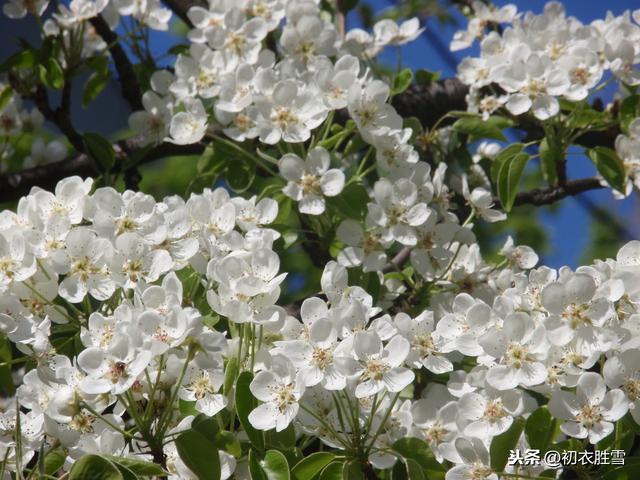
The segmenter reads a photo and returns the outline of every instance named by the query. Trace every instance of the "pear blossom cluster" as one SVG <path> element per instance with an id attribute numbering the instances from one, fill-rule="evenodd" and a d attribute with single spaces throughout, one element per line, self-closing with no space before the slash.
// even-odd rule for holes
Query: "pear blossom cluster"
<path id="1" fill-rule="evenodd" d="M 4 408 L 2 449 L 9 472 L 27 464 L 46 444 L 60 444 L 66 453 L 65 470 L 89 452 L 147 459 L 144 442 L 133 442 L 125 435 L 132 418 L 127 413 L 140 402 L 166 402 L 171 396 L 192 404 L 195 412 L 213 417 L 233 407 L 222 388 L 230 358 L 241 358 L 241 367 L 255 373 L 249 389 L 260 404 L 247 417 L 255 429 L 280 431 L 293 427 L 298 434 L 315 436 L 332 449 L 344 449 L 357 430 L 368 432 L 369 461 L 375 468 L 390 469 L 399 459 L 388 447 L 401 438 L 416 437 L 428 443 L 436 460 L 452 465 L 447 477 L 482 468 L 486 478 L 492 474 L 487 453 L 493 439 L 508 430 L 516 418 L 529 416 L 546 397 L 550 411 L 561 423 L 561 435 L 595 444 L 613 432 L 614 424 L 628 412 L 640 425 L 639 328 L 640 241 L 631 241 L 613 258 L 574 270 L 539 267 L 536 252 L 509 239 L 502 250 L 506 267 L 497 269 L 484 262 L 475 243 L 466 244 L 444 276 L 436 277 L 430 305 L 415 316 L 390 310 L 360 286 L 350 285 L 346 268 L 333 260 L 326 265 L 320 281 L 321 293 L 303 300 L 298 319 L 278 303 L 285 276 L 274 248 L 281 234 L 269 227 L 279 212 L 275 200 L 233 197 L 223 187 L 191 195 L 186 201 L 174 195 L 158 203 L 147 194 L 93 187 L 91 181 L 73 177 L 61 181 L 53 193 L 36 188 L 18 203 L 17 211 L 0 213 L 0 330 L 34 364 L 19 380 L 15 400 Z M 194 417 L 170 404 L 166 435 L 187 429 Z M 170 440 L 165 447 L 170 478 L 191 478 Z M 81 350 L 69 358 L 57 337 L 61 327 L 73 328 Z M 422 390 L 407 394 L 418 375 L 448 375 L 445 383 L 430 383 Z M 239 467 L 234 456 L 218 452 L 225 479 Z M 248 327 L 252 351 L 227 330 Z M 336 408 L 343 403 L 360 406 L 347 422 Z M 205 319 L 213 313 L 229 320 L 223 331 Z M 436 255 L 437 245 L 418 248 L 416 256 Z M 186 288 L 202 291 L 207 300 L 199 303 Z M 16 450 L 16 423 L 20 422 L 20 450 Z M 472 368 L 460 367 L 472 359 Z"/>
<path id="2" fill-rule="evenodd" d="M 94 454 L 158 463 L 172 480 L 199 478 L 178 440 L 206 417 L 238 441 L 238 449 L 216 447 L 221 478 L 252 478 L 251 444 L 272 434 L 290 434 L 300 446 L 314 442 L 377 470 L 389 470 L 404 461 L 394 445 L 404 438 L 421 440 L 447 479 L 496 479 L 502 474 L 538 477 L 545 465 L 493 467 L 489 454 L 496 439 L 543 407 L 560 424 L 553 441 L 578 440 L 586 449 L 617 433 L 622 419 L 640 427 L 640 240 L 630 241 L 612 258 L 574 269 L 541 267 L 535 250 L 508 237 L 493 263 L 484 257 L 474 232 L 475 223 L 504 221 L 506 214 L 495 206 L 491 183 L 480 163 L 501 153 L 500 144 L 481 142 L 464 171 L 441 154 L 457 135 L 452 126 L 433 131 L 432 158 L 419 153 L 414 132 L 390 103 L 392 87 L 373 73 L 370 62 L 384 47 L 404 45 L 422 33 L 419 20 L 377 22 L 370 33 L 360 29 L 341 32 L 313 0 L 214 0 L 190 9 L 189 49 L 178 55 L 173 68 L 154 71 L 142 100 L 144 109 L 129 116 L 130 127 L 150 146 L 167 141 L 182 145 L 214 141 L 252 158 L 274 180 L 261 195 L 239 195 L 221 183 L 194 194 L 157 199 L 143 192 L 123 191 L 79 176 L 62 179 L 51 192 L 35 186 L 12 210 L 0 211 L 0 331 L 19 356 L 11 368 L 15 394 L 0 403 L 0 459 L 7 478 L 40 463 L 46 452 L 59 451 L 64 458 L 55 474 L 67 475 L 81 458 Z M 541 121 L 558 114 L 560 100 L 583 101 L 608 71 L 627 85 L 637 84 L 638 13 L 583 24 L 567 15 L 558 3 L 548 3 L 542 15 L 519 15 L 512 5 L 496 10 L 476 1 L 468 30 L 455 35 L 452 48 L 460 50 L 481 39 L 481 57 L 464 60 L 458 73 L 471 87 L 470 108 L 487 115 L 503 105 L 514 116 L 530 111 Z M 70 40 L 82 32 L 84 59 L 107 48 L 86 21 L 100 14 L 113 29 L 122 15 L 152 29 L 165 30 L 171 14 L 157 1 L 72 0 L 44 23 L 44 31 Z M 283 262 L 288 245 L 281 219 L 284 202 L 295 202 L 297 219 L 323 228 L 329 256 L 312 292 L 293 305 L 282 300 L 292 286 Z M 11 137 L 43 121 L 40 112 L 23 110 L 17 94 L 2 108 L 0 125 Z M 615 143 L 631 182 L 637 182 L 640 125 L 637 118 Z M 35 166 L 65 157 L 62 143 L 36 140 L 25 164 Z M 11 18 L 43 14 L 48 2 L 11 0 L 2 9 Z M 347 111 L 350 121 L 332 130 L 337 109 Z M 356 136 L 363 146 L 350 152 L 341 143 Z M 519 433 L 517 448 L 529 448 L 527 434 Z M 358 188 L 364 193 L 356 206 L 348 195 Z M 509 23 L 503 34 L 485 29 Z M 340 201 L 352 208 L 348 216 L 339 211 Z M 241 376 L 251 376 L 244 393 Z"/>
<path id="3" fill-rule="evenodd" d="M 367 83 L 367 74 L 357 59 L 372 58 L 386 46 L 404 44 L 416 38 L 422 31 L 416 18 L 398 25 L 389 19 L 376 23 L 373 36 L 361 29 L 351 30 L 344 38 L 340 38 L 334 24 L 322 17 L 320 7 L 316 2 L 306 1 L 235 2 L 213 1 L 208 8 L 194 6 L 187 13 L 194 28 L 187 34 L 191 44 L 188 53 L 178 55 L 174 74 L 160 70 L 163 78 L 151 84 L 152 88 L 143 99 L 145 110 L 133 114 L 130 119 L 131 128 L 145 136 L 149 142 L 158 142 L 165 139 L 178 144 L 198 143 L 209 130 L 221 130 L 229 137 L 237 141 L 256 138 L 269 146 L 279 142 L 296 143 L 307 141 L 311 136 L 311 131 L 324 122 L 329 112 L 346 107 L 349 99 L 357 95 L 349 93 L 354 84 Z M 277 52 L 265 46 L 265 39 L 284 22 L 277 44 Z"/>
<path id="4" fill-rule="evenodd" d="M 612 75 L 621 82 L 631 86 L 640 84 L 640 71 L 638 64 L 640 29 L 640 11 L 627 12 L 617 17 L 611 14 L 587 24 L 567 15 L 561 3 L 551 1 L 545 5 L 543 13 L 538 15 L 531 13 L 519 14 L 513 4 L 494 10 L 481 2 L 474 2 L 468 30 L 456 33 L 451 44 L 452 51 L 469 47 L 477 38 L 480 42 L 480 57 L 466 57 L 458 66 L 458 75 L 471 89 L 468 98 L 469 110 L 487 116 L 502 107 L 515 116 L 530 112 L 537 120 L 546 120 L 558 114 L 561 100 L 576 102 L 586 99 L 603 80 Z M 495 26 L 507 25 L 503 30 L 498 31 Z"/>

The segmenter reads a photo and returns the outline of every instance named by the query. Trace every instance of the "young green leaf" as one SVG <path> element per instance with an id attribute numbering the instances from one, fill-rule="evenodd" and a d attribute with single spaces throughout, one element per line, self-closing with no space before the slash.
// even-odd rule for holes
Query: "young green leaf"
<path id="1" fill-rule="evenodd" d="M 626 181 L 626 173 L 624 165 L 622 161 L 618 156 L 615 151 L 609 148 L 598 146 L 588 151 L 589 156 L 596 166 L 598 171 L 612 188 L 624 193 Z"/>
<path id="2" fill-rule="evenodd" d="M 159 465 L 148 461 L 127 457 L 122 457 L 107 455 L 103 456 L 115 464 L 126 468 L 132 472 L 138 477 L 153 476 L 162 476 L 167 474 Z"/>
<path id="3" fill-rule="evenodd" d="M 332 462 L 323 469 L 320 474 L 319 480 L 343 480 L 343 474 L 344 462 Z"/>
<path id="4" fill-rule="evenodd" d="M 427 443 L 417 438 L 410 437 L 397 440 L 391 448 L 407 461 L 411 460 L 417 463 L 427 478 L 435 480 L 444 478 L 445 471 L 441 464 L 435 459 Z"/>
<path id="5" fill-rule="evenodd" d="M 179 435 L 175 442 L 178 453 L 180 457 L 187 467 L 197 476 L 199 480 L 218 480 L 220 477 L 220 463 L 217 448 L 210 440 L 201 433 L 195 430 L 191 429 Z"/>
<path id="6" fill-rule="evenodd" d="M 309 480 L 313 478 L 327 465 L 334 460 L 335 455 L 329 452 L 316 452 L 304 458 L 293 467 L 292 472 L 293 478 L 297 480 Z"/>
<path id="7" fill-rule="evenodd" d="M 69 480 L 125 480 L 124 477 L 116 465 L 115 465 L 107 459 L 98 455 L 93 454 L 83 456 L 74 463 L 69 474 Z"/>
<path id="8" fill-rule="evenodd" d="M 290 480 L 290 471 L 288 463 L 284 455 L 280 452 L 276 450 L 268 450 L 265 455 L 264 461 L 259 462 L 268 479 L 269 480 Z"/>
<path id="9" fill-rule="evenodd" d="M 102 172 L 109 172 L 115 163 L 115 154 L 112 146 L 110 142 L 102 136 L 96 133 L 89 132 L 84 134 L 84 141 L 89 155 L 97 161 Z"/>
<path id="10" fill-rule="evenodd" d="M 521 152 L 513 157 L 512 159 L 503 163 L 498 174 L 498 195 L 503 208 L 506 212 L 510 211 L 514 203 L 520 181 L 526 165 L 530 157 L 525 152 Z"/>
<path id="11" fill-rule="evenodd" d="M 520 143 L 512 144 L 500 151 L 492 163 L 491 168 L 491 178 L 493 182 L 497 184 L 498 180 L 498 174 L 502 165 L 506 162 L 510 161 L 513 157 L 521 152 L 524 148 L 524 144 Z"/>
<path id="12" fill-rule="evenodd" d="M 541 142 L 539 148 L 539 154 L 541 161 L 541 166 L 543 177 L 549 184 L 554 184 L 557 180 L 557 165 L 562 159 L 563 152 L 555 142 L 551 142 L 545 137 Z"/>
<path id="13" fill-rule="evenodd" d="M 84 86 L 82 94 L 82 107 L 85 108 L 100 94 L 109 83 L 111 79 L 111 75 L 109 71 L 105 73 L 94 73 L 89 76 Z"/>
<path id="14" fill-rule="evenodd" d="M 453 124 L 453 130 L 466 134 L 475 139 L 487 138 L 505 141 L 506 139 L 503 133 L 503 130 L 511 125 L 510 121 L 502 117 L 495 116 L 485 120 L 479 117 L 462 117 Z"/>
<path id="15" fill-rule="evenodd" d="M 416 84 L 421 85 L 428 85 L 435 82 L 441 78 L 441 72 L 439 71 L 434 72 L 423 69 L 418 69 L 415 74 L 415 78 Z"/>
<path id="16" fill-rule="evenodd" d="M 392 94 L 396 95 L 403 92 L 410 86 L 413 79 L 413 73 L 411 69 L 405 68 L 398 73 L 395 77 L 393 81 Z"/>
<path id="17" fill-rule="evenodd" d="M 248 419 L 250 412 L 259 405 L 249 388 L 253 375 L 249 372 L 242 372 L 239 377 L 236 384 L 235 398 L 236 408 L 239 420 L 252 445 L 259 451 L 264 451 L 264 441 L 263 434 L 252 426 Z"/>
<path id="18" fill-rule="evenodd" d="M 557 420 L 551 414 L 546 406 L 541 406 L 532 413 L 528 418 L 525 425 L 525 433 L 529 444 L 531 448 L 538 449 L 543 453 L 547 450 L 553 439 L 556 430 Z"/>
<path id="19" fill-rule="evenodd" d="M 520 418 L 515 418 L 510 428 L 505 432 L 493 438 L 490 449 L 491 468 L 496 472 L 502 472 L 507 464 L 510 450 L 514 449 L 524 428 L 524 419 Z"/>
<path id="20" fill-rule="evenodd" d="M 251 448 L 248 455 L 248 464 L 251 480 L 269 480 L 265 472 L 262 467 L 255 451 Z"/>
<path id="21" fill-rule="evenodd" d="M 635 118 L 640 117 L 640 95 L 636 94 L 637 95 L 631 95 L 625 98 L 622 102 L 620 106 L 619 116 L 620 118 L 620 127 L 623 132 L 627 133 L 629 125 Z"/>

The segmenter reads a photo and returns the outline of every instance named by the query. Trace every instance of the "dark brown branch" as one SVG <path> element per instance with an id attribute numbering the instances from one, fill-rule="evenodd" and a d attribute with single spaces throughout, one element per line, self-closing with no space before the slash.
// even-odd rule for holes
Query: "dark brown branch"
<path id="1" fill-rule="evenodd" d="M 401 94 L 397 95 L 392 99 L 392 103 L 399 115 L 404 118 L 411 117 L 416 117 L 424 127 L 432 127 L 441 117 L 454 110 L 467 110 L 466 97 L 469 88 L 456 78 L 449 78 L 425 85 L 412 85 Z"/>
<path id="2" fill-rule="evenodd" d="M 194 6 L 201 6 L 206 8 L 206 3 L 201 1 L 195 0 L 163 0 L 163 3 L 184 21 L 189 27 L 193 26 L 187 15 L 189 9 Z"/>
<path id="3" fill-rule="evenodd" d="M 569 196 L 574 196 L 592 190 L 605 188 L 601 183 L 601 179 L 594 177 L 575 180 L 569 180 L 563 185 L 558 185 L 541 188 L 537 188 L 527 191 L 518 193 L 515 198 L 514 205 L 520 205 L 527 204 L 539 206 L 553 203 Z M 501 207 L 500 201 L 494 197 L 494 203 L 497 208 Z"/>
<path id="4" fill-rule="evenodd" d="M 106 22 L 100 15 L 89 20 L 97 33 L 105 42 L 109 47 L 109 51 L 114 61 L 115 66 L 119 79 L 123 96 L 129 104 L 133 111 L 142 110 L 141 92 L 138 80 L 132 65 L 124 50 L 118 42 L 118 38 Z"/>
<path id="5" fill-rule="evenodd" d="M 7 202 L 14 201 L 23 196 L 28 194 L 33 186 L 37 186 L 47 190 L 53 191 L 60 180 L 69 176 L 77 175 L 83 177 L 87 177 L 96 175 L 93 161 L 85 154 L 79 154 L 71 158 L 18 172 L 0 175 L 0 202 Z M 141 159 L 137 165 L 141 165 L 162 158 L 179 155 L 198 155 L 204 150 L 204 146 L 200 144 L 182 146 L 169 143 L 162 143 L 148 151 Z M 135 180 L 130 178 L 129 183 Z M 122 173 L 118 171 L 114 173 Z"/>
<path id="6" fill-rule="evenodd" d="M 42 84 L 30 89 L 25 86 L 19 78 L 13 75 L 9 75 L 9 81 L 11 85 L 24 99 L 32 101 L 46 119 L 56 125 L 78 152 L 83 152 L 85 148 L 82 137 L 75 128 L 71 122 L 70 109 L 71 81 L 66 79 L 63 87 L 61 105 L 55 109 L 51 106 L 46 88 Z"/>

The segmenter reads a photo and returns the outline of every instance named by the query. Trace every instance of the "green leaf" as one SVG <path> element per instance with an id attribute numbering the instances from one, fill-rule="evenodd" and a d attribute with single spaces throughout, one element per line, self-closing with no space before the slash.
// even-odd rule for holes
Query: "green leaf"
<path id="1" fill-rule="evenodd" d="M 192 415 L 196 416 L 201 413 L 195 409 L 196 401 L 187 401 L 182 399 L 178 399 L 178 406 L 180 413 L 184 416 Z"/>
<path id="2" fill-rule="evenodd" d="M 463 117 L 456 121 L 453 125 L 454 130 L 468 135 L 474 139 L 488 138 L 505 141 L 506 139 L 502 131 L 506 128 L 510 127 L 512 124 L 509 120 L 498 116 L 494 116 L 484 121 L 481 117 Z"/>
<path id="3" fill-rule="evenodd" d="M 254 376 L 249 372 L 242 372 L 238 378 L 236 385 L 235 397 L 236 409 L 239 420 L 252 445 L 259 451 L 264 451 L 264 440 L 262 432 L 255 429 L 248 420 L 248 414 L 259 405 L 257 401 L 251 392 L 249 386 Z"/>
<path id="4" fill-rule="evenodd" d="M 50 57 L 46 59 L 45 65 L 47 73 L 47 86 L 56 89 L 61 89 L 64 84 L 64 73 L 60 65 L 55 58 Z"/>
<path id="5" fill-rule="evenodd" d="M 292 475 L 295 480 L 310 480 L 322 470 L 326 466 L 334 460 L 335 456 L 334 454 L 327 452 L 316 452 L 306 457 L 295 465 L 292 470 Z"/>
<path id="6" fill-rule="evenodd" d="M 242 454 L 241 446 L 239 441 L 237 437 L 234 433 L 227 431 L 219 431 L 216 435 L 216 446 L 220 449 L 225 451 L 230 454 L 236 458 L 240 458 Z"/>
<path id="7" fill-rule="evenodd" d="M 289 480 L 290 478 L 289 465 L 284 455 L 280 452 L 276 450 L 268 450 L 263 461 L 260 464 L 268 479 L 269 480 Z"/>
<path id="8" fill-rule="evenodd" d="M 510 428 L 505 432 L 493 438 L 490 448 L 491 468 L 496 472 L 502 472 L 507 464 L 510 450 L 514 449 L 524 428 L 524 419 L 520 418 L 515 418 Z"/>
<path id="9" fill-rule="evenodd" d="M 539 148 L 539 154 L 541 161 L 541 166 L 543 177 L 549 184 L 554 184 L 557 180 L 557 163 L 563 160 L 563 153 L 561 149 L 555 142 L 551 142 L 545 137 L 541 142 Z"/>
<path id="10" fill-rule="evenodd" d="M 597 130 L 606 127 L 610 119 L 607 113 L 598 111 L 590 107 L 585 108 L 578 108 L 570 115 L 568 125 L 572 128 L 577 128 L 579 129 L 588 127 L 593 130 Z"/>
<path id="11" fill-rule="evenodd" d="M 215 325 L 220 322 L 220 316 L 215 314 L 209 314 L 202 316 L 202 321 L 204 325 L 211 329 L 214 329 Z"/>
<path id="12" fill-rule="evenodd" d="M 426 477 L 421 466 L 414 460 L 410 459 L 403 459 L 403 461 L 398 461 L 394 466 L 391 473 L 391 480 L 426 480 Z"/>
<path id="13" fill-rule="evenodd" d="M 352 460 L 352 461 L 344 464 L 343 469 L 343 480 L 365 480 L 364 474 L 360 462 L 357 460 Z"/>
<path id="14" fill-rule="evenodd" d="M 191 429 L 179 435 L 175 442 L 178 453 L 180 457 L 187 467 L 197 476 L 199 480 L 218 480 L 220 477 L 220 465 L 218 451 L 214 444 L 206 437 L 201 433 L 195 430 Z"/>
<path id="15" fill-rule="evenodd" d="M 108 70 L 104 73 L 94 73 L 89 76 L 84 86 L 82 94 L 82 107 L 85 108 L 100 94 L 109 83 L 111 79 L 111 74 Z"/>
<path id="16" fill-rule="evenodd" d="M 0 111 L 4 109 L 4 108 L 12 98 L 13 92 L 11 85 L 6 85 L 4 89 L 0 93 Z"/>
<path id="17" fill-rule="evenodd" d="M 252 480 L 269 480 L 265 472 L 262 468 L 254 450 L 250 449 L 248 457 L 248 464 L 250 476 Z"/>
<path id="18" fill-rule="evenodd" d="M 343 190 L 340 195 L 326 199 L 329 205 L 333 206 L 343 218 L 361 219 L 366 215 L 369 198 L 367 191 L 360 182 L 348 184 Z"/>
<path id="19" fill-rule="evenodd" d="M 59 447 L 49 451 L 44 458 L 44 473 L 52 476 L 62 468 L 66 459 L 66 455 L 63 449 Z"/>
<path id="20" fill-rule="evenodd" d="M 435 82 L 439 80 L 441 76 L 441 72 L 439 71 L 434 72 L 423 69 L 416 70 L 415 77 L 416 83 L 419 85 L 428 85 Z"/>
<path id="21" fill-rule="evenodd" d="M 323 469 L 320 474 L 319 480 L 343 480 L 343 474 L 344 462 L 332 462 Z"/>
<path id="22" fill-rule="evenodd" d="M 612 470 L 601 476 L 601 480 L 635 480 L 640 478 L 640 464 L 632 464 L 628 465 L 621 466 Z"/>
<path id="23" fill-rule="evenodd" d="M 31 49 L 25 49 L 11 56 L 0 65 L 0 73 L 6 72 L 10 69 L 15 67 L 22 68 L 34 67 L 38 62 L 38 57 L 37 52 Z"/>
<path id="24" fill-rule="evenodd" d="M 594 163 L 598 171 L 604 178 L 611 187 L 622 193 L 624 192 L 626 180 L 626 173 L 624 164 L 615 151 L 609 148 L 598 146 L 588 151 L 588 155 Z"/>
<path id="25" fill-rule="evenodd" d="M 215 446 L 216 444 L 216 437 L 219 430 L 218 423 L 214 417 L 209 417 L 203 414 L 199 414 L 192 422 L 191 427 L 194 430 L 198 432 L 206 438 L 210 442 Z"/>
<path id="26" fill-rule="evenodd" d="M 124 477 L 116 465 L 115 465 L 107 459 L 98 455 L 93 454 L 83 456 L 74 463 L 69 475 L 69 480 L 124 480 Z"/>
<path id="27" fill-rule="evenodd" d="M 411 459 L 405 459 L 408 473 L 409 480 L 426 480 L 427 478 L 421 467 L 415 460 Z M 432 472 L 430 479 L 437 477 Z M 441 474 L 444 476 L 444 473 Z"/>
<path id="28" fill-rule="evenodd" d="M 270 446 L 281 450 L 294 447 L 296 442 L 295 428 L 294 428 L 293 424 L 289 424 L 287 428 L 279 432 L 272 430 L 265 433 L 266 439 L 266 443 Z"/>
<path id="29" fill-rule="evenodd" d="M 531 448 L 538 449 L 542 452 L 546 452 L 552 441 L 556 431 L 557 421 L 551 414 L 546 406 L 541 406 L 530 415 L 527 420 L 525 426 L 525 431 L 526 437 Z"/>
<path id="30" fill-rule="evenodd" d="M 166 472 L 157 464 L 147 461 L 133 458 L 104 455 L 108 460 L 115 464 L 122 466 L 126 468 L 139 477 L 150 476 L 161 476 L 166 475 Z"/>
<path id="31" fill-rule="evenodd" d="M 520 181 L 526 165 L 530 157 L 527 153 L 521 152 L 513 157 L 511 160 L 503 163 L 498 174 L 498 195 L 503 208 L 506 212 L 510 211 L 514 203 Z"/>
<path id="32" fill-rule="evenodd" d="M 491 178 L 493 182 L 497 184 L 498 180 L 498 174 L 500 169 L 505 162 L 510 161 L 513 157 L 521 152 L 524 148 L 524 144 L 520 143 L 516 143 L 510 145 L 502 150 L 501 150 L 492 163 L 491 170 Z"/>
<path id="33" fill-rule="evenodd" d="M 422 125 L 420 121 L 417 117 L 408 117 L 404 118 L 403 125 L 404 128 L 412 128 L 412 135 L 409 141 L 414 142 L 418 136 L 424 135 L 424 130 Z"/>
<path id="34" fill-rule="evenodd" d="M 236 155 L 236 158 L 232 158 L 227 162 L 225 179 L 230 187 L 232 189 L 237 193 L 242 193 L 248 190 L 252 185 L 256 175 L 256 170 L 255 166 L 243 158 L 238 158 Z"/>
<path id="35" fill-rule="evenodd" d="M 85 145 L 90 156 L 95 159 L 98 163 L 102 172 L 109 172 L 115 163 L 115 153 L 111 144 L 106 138 L 96 133 L 87 132 L 83 136 Z"/>
<path id="36" fill-rule="evenodd" d="M 630 124 L 635 118 L 640 117 L 640 95 L 630 95 L 623 100 L 620 106 L 619 116 L 620 118 L 620 127 L 623 132 L 628 133 L 628 128 Z"/>
<path id="37" fill-rule="evenodd" d="M 392 94 L 395 95 L 399 94 L 403 92 L 410 86 L 413 79 L 413 71 L 409 68 L 405 68 L 398 73 L 395 77 L 393 81 Z"/>
<path id="38" fill-rule="evenodd" d="M 444 479 L 445 471 L 441 464 L 435 459 L 428 444 L 422 440 L 410 437 L 398 440 L 393 444 L 392 449 L 400 455 L 407 461 L 411 460 L 415 462 L 429 480 Z"/>
<path id="39" fill-rule="evenodd" d="M 12 376 L 10 363 L 13 359 L 11 344 L 5 335 L 0 335 L 0 360 L 7 365 L 0 367 L 0 391 L 3 391 L 7 397 L 11 396 L 15 394 L 15 387 Z"/>
<path id="40" fill-rule="evenodd" d="M 225 370 L 225 376 L 223 386 L 223 393 L 226 397 L 230 395 L 233 388 L 233 384 L 235 380 L 238 373 L 238 361 L 236 357 L 233 357 L 228 360 Z"/>
<path id="41" fill-rule="evenodd" d="M 138 477 L 128 468 L 118 463 L 113 462 L 113 464 L 118 470 L 122 476 L 123 480 L 137 480 Z"/>

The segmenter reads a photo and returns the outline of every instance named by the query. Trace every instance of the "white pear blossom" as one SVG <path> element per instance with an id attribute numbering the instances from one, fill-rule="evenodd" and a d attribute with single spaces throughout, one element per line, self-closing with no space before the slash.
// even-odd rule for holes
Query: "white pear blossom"
<path id="1" fill-rule="evenodd" d="M 250 413 L 248 418 L 254 428 L 262 430 L 269 430 L 274 428 L 278 432 L 284 430 L 295 418 L 299 409 L 299 401 L 305 389 L 304 382 L 296 376 L 295 369 L 289 360 L 283 356 L 273 356 L 271 369 L 261 371 L 255 376 L 250 385 L 251 393 L 259 400 L 264 402 Z"/>
<path id="2" fill-rule="evenodd" d="M 561 390 L 554 393 L 549 403 L 549 409 L 554 416 L 565 421 L 560 427 L 566 435 L 577 438 L 588 438 L 590 443 L 595 444 L 612 433 L 614 429 L 614 422 L 624 416 L 628 409 L 628 403 L 622 390 L 618 389 L 607 390 L 604 380 L 597 372 L 586 372 L 579 377 L 575 394 L 567 391 Z"/>
<path id="3" fill-rule="evenodd" d="M 329 169 L 330 163 L 329 152 L 321 147 L 316 147 L 308 153 L 304 161 L 294 154 L 287 154 L 280 159 L 278 163 L 280 173 L 288 182 L 283 191 L 286 195 L 299 203 L 298 207 L 301 213 L 313 215 L 320 215 L 326 210 L 324 197 L 332 197 L 338 195 L 343 190 L 345 181 L 344 173 L 338 169 Z"/>

